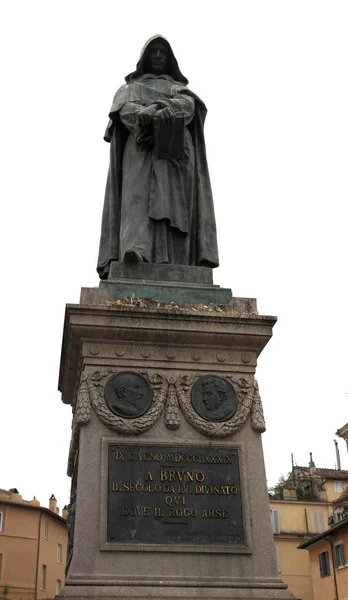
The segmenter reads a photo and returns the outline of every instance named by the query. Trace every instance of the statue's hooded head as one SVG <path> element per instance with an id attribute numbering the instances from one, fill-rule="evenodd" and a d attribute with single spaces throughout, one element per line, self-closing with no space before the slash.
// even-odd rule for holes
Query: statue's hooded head
<path id="1" fill-rule="evenodd" d="M 187 86 L 188 80 L 180 71 L 176 58 L 168 41 L 162 35 L 155 35 L 147 41 L 141 52 L 140 58 L 136 66 L 136 70 L 128 75 L 127 75 L 125 79 L 127 83 L 137 79 L 142 75 L 148 72 L 157 72 L 156 67 L 158 67 L 158 75 L 161 71 L 166 74 L 172 76 L 174 80 Z M 164 61 L 163 70 L 161 67 L 161 60 Z M 156 61 L 159 63 L 156 65 Z M 154 61 L 152 65 L 150 64 Z"/>

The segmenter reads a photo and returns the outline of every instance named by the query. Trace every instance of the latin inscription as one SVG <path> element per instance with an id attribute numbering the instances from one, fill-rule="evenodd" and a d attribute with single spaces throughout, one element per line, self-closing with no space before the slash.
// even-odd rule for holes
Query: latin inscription
<path id="1" fill-rule="evenodd" d="M 210 544 L 244 544 L 244 537 L 238 453 L 237 449 L 198 448 L 128 447 L 115 445 L 109 445 L 108 516 L 108 542 Z"/>

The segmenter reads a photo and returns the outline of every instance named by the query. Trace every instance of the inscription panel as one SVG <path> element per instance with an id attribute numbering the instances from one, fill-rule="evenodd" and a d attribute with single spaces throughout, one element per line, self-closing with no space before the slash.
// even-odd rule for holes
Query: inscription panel
<path id="1" fill-rule="evenodd" d="M 107 539 L 108 543 L 123 542 L 131 543 L 190 544 L 214 544 L 232 546 L 244 545 L 245 541 L 243 522 L 238 449 L 203 448 L 195 447 L 129 446 L 111 444 L 108 448 L 108 502 Z"/>

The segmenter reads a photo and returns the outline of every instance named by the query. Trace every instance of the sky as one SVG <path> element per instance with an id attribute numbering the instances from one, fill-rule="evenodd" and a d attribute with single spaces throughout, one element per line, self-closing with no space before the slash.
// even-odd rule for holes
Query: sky
<path id="1" fill-rule="evenodd" d="M 234 296 L 257 298 L 259 314 L 278 316 L 273 337 L 259 358 L 257 373 L 267 426 L 263 439 L 268 486 L 291 470 L 291 452 L 297 465 L 308 465 L 310 451 L 317 466 L 335 468 L 335 431 L 348 421 L 347 312 L 348 81 L 348 3 L 344 0 L 237 0 L 208 2 L 188 0 L 183 4 L 77 0 L 5 0 L 0 6 L 1 96 L 0 125 L 1 259 L 2 263 L 1 326 L 2 365 L 0 413 L 0 488 L 17 488 L 26 500 L 36 496 L 45 507 L 53 492 L 60 507 L 69 502 L 70 481 L 66 469 L 71 427 L 71 407 L 62 404 L 57 387 L 65 303 L 79 303 L 80 288 L 98 286 L 96 267 L 109 146 L 102 140 L 113 95 L 129 72 L 133 71 L 145 40 L 159 32 L 169 40 L 190 87 L 208 106 L 205 134 L 218 230 L 220 267 L 214 271 L 214 282 L 233 291 Z M 348 469 L 346 442 L 339 439 L 342 467 Z"/>

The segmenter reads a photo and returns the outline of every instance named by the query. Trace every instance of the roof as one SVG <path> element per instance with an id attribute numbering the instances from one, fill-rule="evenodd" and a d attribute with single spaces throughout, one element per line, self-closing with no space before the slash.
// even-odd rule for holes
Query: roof
<path id="1" fill-rule="evenodd" d="M 15 501 L 11 498 L 13 498 L 13 492 L 0 488 L 0 501 L 3 501 L 12 502 L 16 504 L 21 504 L 30 505 L 30 501 L 24 500 L 22 498 Z"/>
<path id="2" fill-rule="evenodd" d="M 321 477 L 325 479 L 342 480 L 348 480 L 348 470 L 337 469 L 319 468 L 315 468 L 314 474 Z M 310 473 L 310 467 L 304 467 L 295 465 L 293 470 L 296 470 Z"/>
<path id="3" fill-rule="evenodd" d="M 31 501 L 24 500 L 20 498 L 13 500 L 13 493 L 9 491 L 0 488 L 0 506 L 3 505 L 14 506 L 19 508 L 40 511 L 44 513 L 49 515 L 62 523 L 66 524 L 66 519 L 47 508 L 43 507 L 38 504 L 32 504 Z"/>
<path id="4" fill-rule="evenodd" d="M 336 435 L 345 439 L 348 434 L 348 423 L 347 423 L 341 427 L 337 430 Z"/>
<path id="5" fill-rule="evenodd" d="M 298 548 L 302 549 L 306 549 L 317 542 L 332 535 L 332 534 L 341 529 L 348 526 L 348 517 L 344 518 L 346 519 L 343 519 L 328 529 L 323 532 L 312 537 L 311 539 L 304 542 L 299 545 Z"/>

